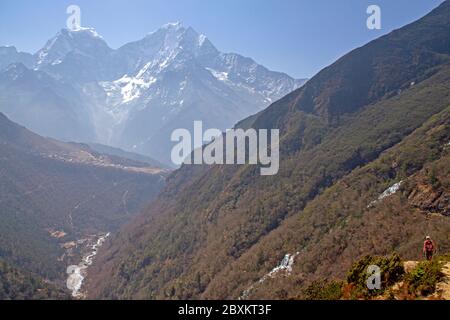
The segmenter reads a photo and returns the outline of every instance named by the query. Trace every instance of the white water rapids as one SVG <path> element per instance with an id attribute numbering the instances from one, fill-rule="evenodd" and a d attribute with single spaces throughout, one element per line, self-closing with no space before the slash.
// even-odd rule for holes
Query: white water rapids
<path id="1" fill-rule="evenodd" d="M 83 296 L 81 289 L 83 282 L 87 272 L 87 268 L 93 263 L 93 259 L 97 254 L 99 249 L 110 235 L 110 233 L 98 237 L 97 242 L 92 245 L 89 252 L 83 257 L 81 262 L 77 265 L 71 265 L 67 268 L 67 272 L 68 276 L 66 284 L 68 289 L 72 291 L 72 296 L 76 298 L 82 298 Z"/>

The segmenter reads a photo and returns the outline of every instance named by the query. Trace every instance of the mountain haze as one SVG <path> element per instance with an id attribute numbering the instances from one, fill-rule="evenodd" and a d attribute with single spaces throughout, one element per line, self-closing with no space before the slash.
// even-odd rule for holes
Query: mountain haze
<path id="1" fill-rule="evenodd" d="M 241 119 L 257 112 L 303 84 L 305 80 L 296 80 L 283 73 L 270 71 L 249 58 L 237 54 L 219 52 L 205 35 L 198 33 L 190 27 L 185 27 L 180 23 L 168 23 L 140 40 L 128 43 L 116 50 L 110 48 L 104 39 L 92 28 L 80 28 L 76 30 L 62 29 L 34 55 L 20 53 L 13 47 L 0 47 L 0 110 L 12 119 L 40 134 L 67 141 L 98 143 L 144 154 L 166 164 L 171 164 L 170 151 L 174 144 L 170 140 L 172 130 L 180 128 L 190 129 L 194 120 L 202 120 L 206 126 L 225 130 Z"/>

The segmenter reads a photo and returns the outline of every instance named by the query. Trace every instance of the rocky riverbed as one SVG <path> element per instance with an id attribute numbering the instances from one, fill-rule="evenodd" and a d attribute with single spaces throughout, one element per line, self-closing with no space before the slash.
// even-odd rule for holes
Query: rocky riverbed
<path id="1" fill-rule="evenodd" d="M 67 271 L 68 276 L 66 284 L 68 289 L 72 292 L 72 297 L 81 299 L 84 297 L 84 293 L 82 291 L 82 285 L 87 273 L 87 270 L 92 263 L 94 258 L 97 254 L 99 249 L 110 235 L 109 233 L 97 235 L 92 239 L 87 240 L 89 241 L 86 252 L 82 257 L 81 262 L 77 265 L 72 265 L 68 266 Z"/>

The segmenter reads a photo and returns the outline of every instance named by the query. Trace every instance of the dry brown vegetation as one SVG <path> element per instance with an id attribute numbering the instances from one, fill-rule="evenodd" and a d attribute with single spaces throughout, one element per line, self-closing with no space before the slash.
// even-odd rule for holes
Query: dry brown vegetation
<path id="1" fill-rule="evenodd" d="M 113 239 L 92 270 L 89 282 L 89 292 L 92 297 L 178 299 L 206 298 L 219 299 L 236 298 L 251 287 L 248 298 L 296 298 L 314 280 L 342 278 L 355 260 L 367 254 L 384 255 L 396 250 L 404 257 L 418 258 L 425 233 L 433 235 L 441 245 L 441 250 L 449 250 L 447 242 L 450 228 L 448 213 L 449 153 L 447 146 L 450 139 L 450 5 L 448 1 L 426 17 L 350 53 L 319 73 L 303 87 L 275 103 L 266 110 L 242 122 L 238 127 L 281 128 L 281 167 L 277 176 L 261 177 L 257 166 L 185 166 L 170 176 L 165 190 L 145 212 Z M 254 285 L 279 263 L 286 253 L 298 252 L 292 273 L 270 278 L 259 284 Z M 370 205 L 385 189 L 400 181 L 405 181 L 396 194 Z"/>

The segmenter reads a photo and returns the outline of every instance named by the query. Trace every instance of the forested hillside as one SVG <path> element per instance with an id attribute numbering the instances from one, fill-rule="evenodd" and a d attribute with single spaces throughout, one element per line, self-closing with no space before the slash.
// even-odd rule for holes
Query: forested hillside
<path id="1" fill-rule="evenodd" d="M 70 299 L 69 294 L 64 290 L 52 284 L 44 282 L 41 277 L 32 274 L 15 268 L 0 260 L 0 300 L 36 300 L 49 299 L 53 300 Z"/>
<path id="2" fill-rule="evenodd" d="M 65 288 L 66 269 L 68 265 L 78 261 L 84 242 L 76 242 L 96 234 L 115 231 L 126 221 L 141 209 L 158 193 L 164 182 L 166 171 L 159 168 L 149 167 L 147 164 L 95 152 L 85 145 L 69 144 L 41 137 L 8 120 L 4 115 L 0 114 L 0 259 L 7 264 L 8 276 L 1 278 L 0 285 L 4 288 L 15 288 L 15 284 L 3 282 L 10 280 L 17 283 L 23 279 L 37 279 L 41 277 L 40 281 L 50 281 L 60 288 Z M 20 298 L 30 298 L 35 287 L 26 290 L 27 294 Z M 14 270 L 21 270 L 18 277 Z M 32 277 L 24 276 L 29 272 Z"/>
<path id="3" fill-rule="evenodd" d="M 159 299 L 230 298 L 296 298 L 313 279 L 342 277 L 353 261 L 365 254 L 385 254 L 395 250 L 407 256 L 417 255 L 425 232 L 433 234 L 443 244 L 450 229 L 449 210 L 449 173 L 450 109 L 450 2 L 446 1 L 438 8 L 420 20 L 353 51 L 322 71 L 303 86 L 258 114 L 237 125 L 243 127 L 280 128 L 280 171 L 276 176 L 261 177 L 257 166 L 184 166 L 170 176 L 163 192 L 146 211 L 114 237 L 96 262 L 90 274 L 88 289 L 92 298 L 155 298 Z M 281 272 L 270 273 L 288 253 L 289 264 L 282 264 Z M 383 191 L 399 183 L 390 196 L 380 197 Z"/>

